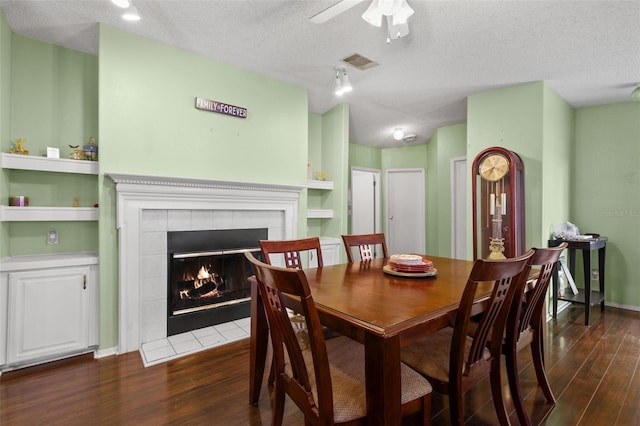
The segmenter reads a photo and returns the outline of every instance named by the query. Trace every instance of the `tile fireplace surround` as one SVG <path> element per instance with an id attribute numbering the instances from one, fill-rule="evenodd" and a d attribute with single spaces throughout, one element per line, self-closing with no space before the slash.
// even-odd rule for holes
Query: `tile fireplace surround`
<path id="1" fill-rule="evenodd" d="M 118 354 L 138 350 L 143 343 L 167 337 L 167 292 L 166 288 L 167 260 L 167 231 L 257 228 L 268 228 L 268 239 L 295 239 L 297 232 L 299 195 L 304 186 L 281 185 L 119 174 L 107 173 L 108 177 L 116 184 L 119 273 L 119 327 Z"/>

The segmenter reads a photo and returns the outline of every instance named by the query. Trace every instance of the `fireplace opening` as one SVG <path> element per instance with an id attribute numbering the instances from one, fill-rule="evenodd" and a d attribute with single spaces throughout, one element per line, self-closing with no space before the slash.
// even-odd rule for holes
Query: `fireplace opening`
<path id="1" fill-rule="evenodd" d="M 168 311 L 167 336 L 243 318 L 249 317 L 250 285 L 247 278 L 253 274 L 250 264 L 243 254 L 248 251 L 260 258 L 259 240 L 267 238 L 268 230 L 264 228 L 253 229 L 212 230 L 167 232 L 168 272 Z"/>

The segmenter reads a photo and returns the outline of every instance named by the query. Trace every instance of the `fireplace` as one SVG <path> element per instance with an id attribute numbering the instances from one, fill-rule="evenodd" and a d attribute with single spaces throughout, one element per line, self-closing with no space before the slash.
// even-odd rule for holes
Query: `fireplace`
<path id="1" fill-rule="evenodd" d="M 150 342 L 167 337 L 167 314 L 168 310 L 167 285 L 168 275 L 167 232 L 186 231 L 268 228 L 268 239 L 296 239 L 298 224 L 298 202 L 302 186 L 264 183 L 239 182 L 199 179 L 105 173 L 116 184 L 117 202 L 118 256 L 119 271 L 118 345 L 115 352 L 122 353 L 138 350 L 142 343 Z"/>
<path id="2" fill-rule="evenodd" d="M 167 232 L 168 275 L 167 273 L 168 304 L 167 336 L 247 317 L 249 313 L 250 285 L 247 279 L 252 273 L 250 264 L 245 257 L 244 252 L 251 252 L 260 259 L 259 240 L 268 238 L 268 228 L 246 229 L 206 230 Z"/>

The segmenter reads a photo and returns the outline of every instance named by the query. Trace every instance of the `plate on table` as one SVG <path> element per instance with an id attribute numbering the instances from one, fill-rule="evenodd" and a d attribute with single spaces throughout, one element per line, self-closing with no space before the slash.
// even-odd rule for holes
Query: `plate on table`
<path id="1" fill-rule="evenodd" d="M 423 272 L 405 272 L 399 271 L 393 268 L 389 265 L 385 265 L 383 268 L 384 273 L 395 276 L 415 278 L 428 277 L 436 276 L 437 272 L 435 268 L 429 271 Z"/>

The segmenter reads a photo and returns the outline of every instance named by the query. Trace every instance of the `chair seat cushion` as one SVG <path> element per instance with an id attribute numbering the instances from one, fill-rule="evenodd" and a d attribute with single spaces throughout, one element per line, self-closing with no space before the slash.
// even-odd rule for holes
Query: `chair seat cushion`
<path id="1" fill-rule="evenodd" d="M 442 383 L 448 383 L 449 379 L 450 347 L 454 329 L 449 327 L 417 340 L 402 348 L 401 355 L 402 361 L 412 368 L 427 377 Z M 467 340 L 465 346 L 465 359 L 468 357 L 469 351 L 474 338 L 467 336 Z M 491 358 L 490 351 L 485 348 L 483 354 L 483 359 L 488 360 Z"/>
<path id="2" fill-rule="evenodd" d="M 334 422 L 344 422 L 366 416 L 365 361 L 365 354 L 363 345 L 344 336 L 340 336 L 326 341 L 327 353 L 329 359 L 332 382 L 334 409 Z M 402 404 L 422 397 L 432 391 L 431 386 L 427 380 L 407 366 L 401 364 Z M 310 350 L 303 351 L 306 365 L 311 369 L 313 365 Z M 314 397 L 317 402 L 317 395 L 315 385 L 315 374 L 310 370 L 309 375 Z"/>

